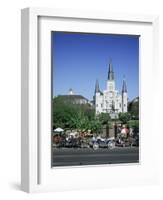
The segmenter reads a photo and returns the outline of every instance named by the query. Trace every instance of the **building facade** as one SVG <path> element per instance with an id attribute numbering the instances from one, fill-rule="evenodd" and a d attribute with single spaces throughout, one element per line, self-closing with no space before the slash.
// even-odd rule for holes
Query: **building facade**
<path id="1" fill-rule="evenodd" d="M 107 81 L 106 86 L 106 90 L 103 91 L 103 93 L 100 89 L 98 80 L 96 80 L 95 91 L 94 98 L 94 102 L 96 114 L 97 115 L 101 113 L 104 113 L 117 114 L 121 112 L 127 112 L 127 108 L 128 100 L 127 89 L 126 82 L 124 79 L 122 83 L 122 89 L 120 93 L 117 89 L 116 91 L 116 89 L 114 73 L 112 63 L 110 63 L 109 66 Z"/>
<path id="2" fill-rule="evenodd" d="M 88 99 L 81 95 L 75 94 L 75 92 L 71 89 L 73 88 L 70 88 L 67 95 L 59 95 L 60 99 L 61 97 L 63 101 L 68 102 L 74 104 L 87 104 L 92 105 L 90 101 Z"/>

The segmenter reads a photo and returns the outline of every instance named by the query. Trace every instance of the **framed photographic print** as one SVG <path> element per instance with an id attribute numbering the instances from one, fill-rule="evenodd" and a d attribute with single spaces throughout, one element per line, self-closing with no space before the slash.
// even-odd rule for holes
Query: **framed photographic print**
<path id="1" fill-rule="evenodd" d="M 157 84 L 158 56 L 158 16 L 133 16 L 113 14 L 72 11 L 72 12 L 49 9 L 30 8 L 22 10 L 22 157 L 22 190 L 28 192 L 45 191 L 49 190 L 54 191 L 77 189 L 85 189 L 106 188 L 116 186 L 151 184 L 158 182 L 158 161 L 157 144 L 152 141 L 159 136 L 155 128 L 157 124 L 155 113 L 158 94 L 155 88 Z"/>
<path id="2" fill-rule="evenodd" d="M 52 89 L 52 121 L 52 135 L 53 139 L 52 144 L 52 166 L 92 165 L 101 164 L 139 163 L 139 85 L 138 81 L 139 57 L 139 35 L 98 34 L 94 33 L 60 32 L 53 31 L 52 34 L 52 76 L 53 80 Z M 99 78 L 104 89 L 101 90 Z M 129 86 L 127 88 L 126 77 Z M 108 58 L 110 53 L 110 61 Z"/>

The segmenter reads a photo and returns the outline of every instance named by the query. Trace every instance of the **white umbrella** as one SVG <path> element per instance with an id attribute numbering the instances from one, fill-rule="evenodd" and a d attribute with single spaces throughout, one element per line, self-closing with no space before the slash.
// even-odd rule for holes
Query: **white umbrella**
<path id="1" fill-rule="evenodd" d="M 58 127 L 58 128 L 55 129 L 54 132 L 63 132 L 64 130 L 63 129 Z"/>

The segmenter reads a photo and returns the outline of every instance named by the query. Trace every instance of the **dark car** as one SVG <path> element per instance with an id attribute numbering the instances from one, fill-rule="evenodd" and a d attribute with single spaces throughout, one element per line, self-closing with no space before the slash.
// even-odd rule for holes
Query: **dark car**
<path id="1" fill-rule="evenodd" d="M 98 139 L 97 142 L 97 143 L 99 146 L 99 148 L 108 148 L 108 145 L 106 140 L 102 140 Z"/>
<path id="2" fill-rule="evenodd" d="M 111 149 L 115 148 L 115 140 L 113 138 L 109 138 L 107 139 L 97 139 L 93 141 L 92 141 L 89 143 L 90 147 L 94 148 L 92 149 L 105 148 Z"/>
<path id="3" fill-rule="evenodd" d="M 64 147 L 71 148 L 80 148 L 81 146 L 81 142 L 79 138 L 70 138 L 66 140 L 64 144 Z"/>

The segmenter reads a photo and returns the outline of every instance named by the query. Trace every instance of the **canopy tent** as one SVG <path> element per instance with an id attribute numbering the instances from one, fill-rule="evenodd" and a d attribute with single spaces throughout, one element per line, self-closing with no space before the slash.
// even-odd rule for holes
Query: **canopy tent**
<path id="1" fill-rule="evenodd" d="M 54 128 L 54 132 L 61 132 L 65 131 L 61 128 L 59 127 L 55 129 Z"/>

